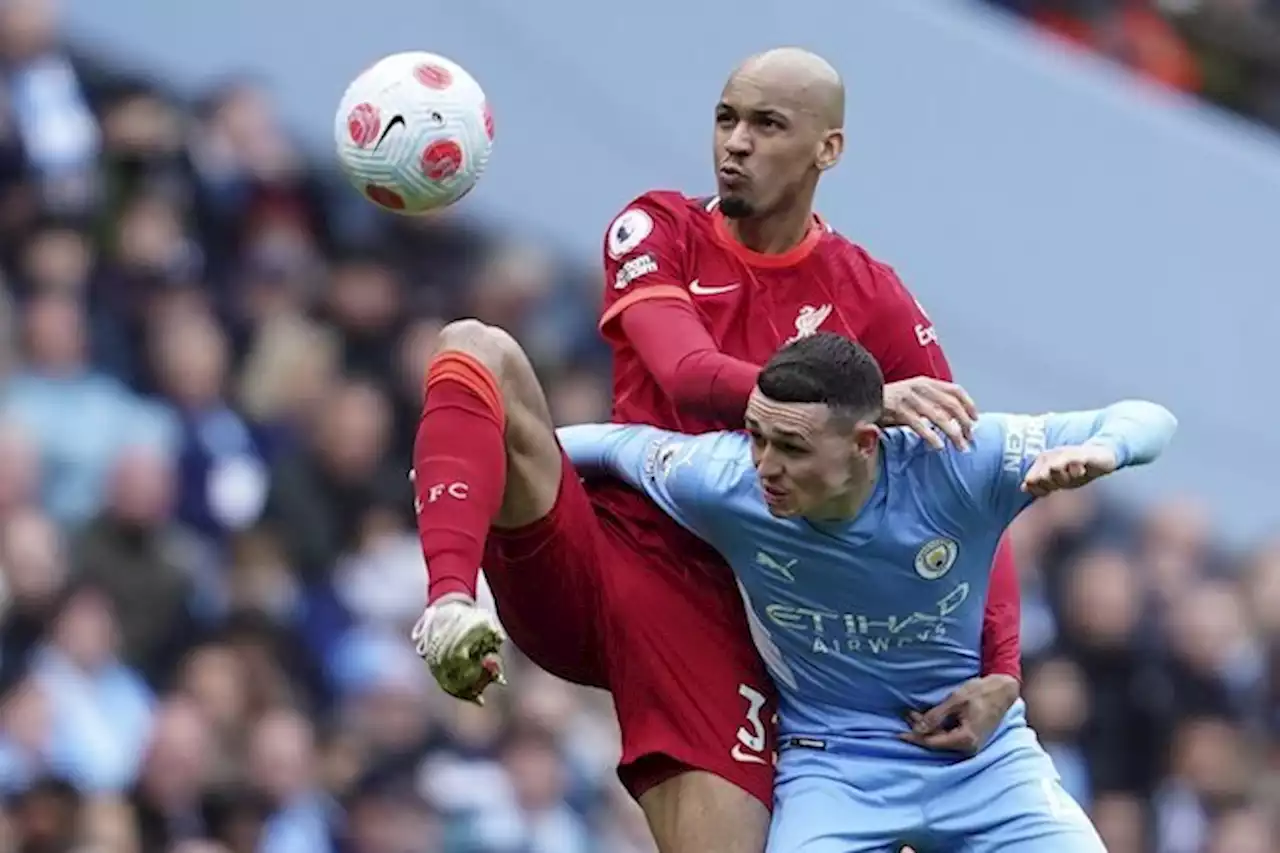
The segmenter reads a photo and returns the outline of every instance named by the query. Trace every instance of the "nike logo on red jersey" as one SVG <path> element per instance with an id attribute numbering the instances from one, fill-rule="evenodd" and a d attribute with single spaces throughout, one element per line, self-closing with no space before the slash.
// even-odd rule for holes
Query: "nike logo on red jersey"
<path id="1" fill-rule="evenodd" d="M 740 284 L 736 284 L 712 287 L 703 286 L 697 278 L 688 284 L 688 288 L 689 292 L 695 295 L 704 296 L 709 296 L 722 294 L 734 291 L 740 287 Z"/>

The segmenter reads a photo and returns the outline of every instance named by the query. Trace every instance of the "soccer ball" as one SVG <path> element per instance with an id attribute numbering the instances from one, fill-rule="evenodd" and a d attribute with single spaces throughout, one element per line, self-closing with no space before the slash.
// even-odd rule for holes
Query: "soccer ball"
<path id="1" fill-rule="evenodd" d="M 442 208 L 459 200 L 475 186 L 489 159 L 495 127 L 483 90 L 465 69 L 444 57 L 424 52 L 407 52 L 388 56 L 362 72 L 346 89 L 335 118 L 335 141 L 340 164 L 353 185 L 376 205 L 399 214 L 414 215 Z"/>

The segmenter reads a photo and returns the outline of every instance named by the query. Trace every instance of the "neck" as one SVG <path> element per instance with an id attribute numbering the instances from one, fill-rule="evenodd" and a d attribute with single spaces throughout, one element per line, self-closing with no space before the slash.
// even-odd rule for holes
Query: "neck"
<path id="1" fill-rule="evenodd" d="M 810 205 L 805 204 L 786 211 L 779 211 L 766 215 L 737 219 L 726 219 L 726 224 L 731 234 L 748 249 L 765 254 L 781 254 L 798 245 L 805 237 L 812 225 L 812 210 Z"/>

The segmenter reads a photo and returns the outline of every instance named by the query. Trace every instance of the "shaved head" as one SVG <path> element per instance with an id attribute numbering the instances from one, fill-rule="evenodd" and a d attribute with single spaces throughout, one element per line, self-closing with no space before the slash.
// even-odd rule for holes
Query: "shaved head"
<path id="1" fill-rule="evenodd" d="M 791 101 L 796 109 L 809 113 L 821 121 L 825 129 L 843 128 L 845 103 L 844 83 L 836 69 L 823 57 L 802 48 L 784 47 L 769 50 L 748 58 L 732 74 L 726 88 L 742 75 L 758 86 L 774 92 Z"/>
<path id="2" fill-rule="evenodd" d="M 716 109 L 715 159 L 721 212 L 730 219 L 781 222 L 792 236 L 809 222 L 814 194 L 820 174 L 838 163 L 844 148 L 844 85 L 837 70 L 822 57 L 801 48 L 783 47 L 756 54 L 745 61 L 729 76 Z"/>

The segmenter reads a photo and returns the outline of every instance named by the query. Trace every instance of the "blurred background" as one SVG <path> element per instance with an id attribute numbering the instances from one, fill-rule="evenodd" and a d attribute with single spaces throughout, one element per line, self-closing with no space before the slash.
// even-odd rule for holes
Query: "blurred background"
<path id="1" fill-rule="evenodd" d="M 650 849 L 642 819 L 612 777 L 618 746 L 608 701 L 515 662 L 512 684 L 480 710 L 442 697 L 404 638 L 421 607 L 425 583 L 406 476 L 426 357 L 443 322 L 469 314 L 512 329 L 536 359 L 560 423 L 608 416 L 607 356 L 595 331 L 601 230 L 632 196 L 655 186 L 708 190 L 710 110 L 725 75 L 742 56 L 776 43 L 800 43 L 828 55 L 850 81 L 850 153 L 822 190 L 821 208 L 842 231 L 893 262 L 936 320 L 956 372 L 986 409 L 1094 406 L 1130 394 L 1166 401 L 1183 421 L 1176 451 L 1123 489 L 1058 496 L 1027 513 L 1015 527 L 1024 587 L 1025 694 L 1041 738 L 1116 853 L 1269 853 L 1280 848 L 1280 553 L 1273 343 L 1280 321 L 1275 240 L 1280 214 L 1280 4 L 1271 0 L 815 0 L 803 19 L 777 3 L 657 0 L 592 23 L 544 3 L 476 14 L 444 3 L 362 0 L 362 34 L 345 5 L 235 0 L 0 0 L 0 849 L 41 853 L 641 853 Z M 402 49 L 438 50 L 466 65 L 488 89 L 499 127 L 492 171 L 456 213 L 424 220 L 386 219 L 341 182 L 328 149 L 333 109 L 347 80 L 379 55 Z"/>

